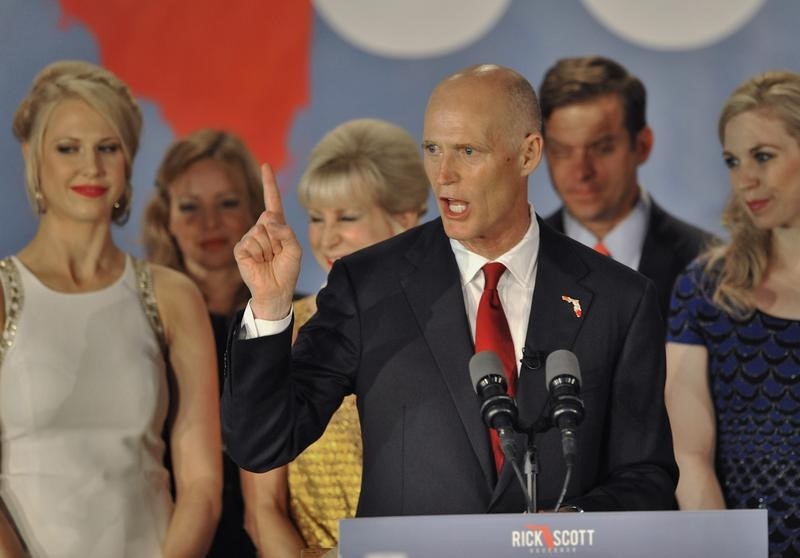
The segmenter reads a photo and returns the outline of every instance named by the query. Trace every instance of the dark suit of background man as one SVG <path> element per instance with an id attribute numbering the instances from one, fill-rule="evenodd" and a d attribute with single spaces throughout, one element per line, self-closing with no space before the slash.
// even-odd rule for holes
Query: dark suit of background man
<path id="1" fill-rule="evenodd" d="M 430 98 L 424 119 L 423 158 L 442 217 L 336 262 L 318 299 L 318 311 L 291 346 L 291 296 L 300 267 L 300 246 L 283 219 L 279 194 L 270 170 L 264 169 L 267 211 L 234 251 L 252 298 L 242 321 L 245 335 L 232 336 L 222 403 L 225 440 L 230 455 L 245 469 L 262 471 L 288 462 L 318 437 L 346 394 L 356 392 L 363 434 L 363 484 L 357 513 L 361 516 L 519 512 L 526 506 L 508 461 L 498 475 L 469 375 L 468 362 L 473 354 L 476 310 L 484 282 L 482 264 L 495 260 L 507 265 L 498 287 L 518 358 L 529 355 L 520 367 L 517 396 L 524 422 L 531 422 L 540 412 L 547 397 L 542 361 L 545 354 L 564 347 L 576 353 L 582 365 L 586 417 L 580 428 L 580 456 L 566 502 L 590 510 L 668 509 L 672 506 L 677 473 L 663 400 L 664 379 L 663 328 L 652 283 L 634 271 L 552 230 L 537 218 L 527 200 L 527 178 L 540 162 L 542 146 L 538 105 L 532 86 L 516 72 L 495 65 L 468 68 L 437 85 Z M 540 505 L 554 506 L 564 473 L 559 434 L 554 430 L 538 438 L 540 457 Z"/>
<path id="2" fill-rule="evenodd" d="M 668 214 L 638 185 L 637 168 L 647 160 L 653 145 L 653 131 L 645 124 L 646 91 L 641 81 L 616 62 L 599 56 L 561 59 L 546 72 L 540 87 L 546 158 L 552 183 L 565 206 L 547 218 L 546 223 L 591 247 L 602 241 L 610 256 L 649 277 L 655 284 L 662 314 L 666 317 L 674 279 L 697 254 L 709 237 L 706 233 Z"/>

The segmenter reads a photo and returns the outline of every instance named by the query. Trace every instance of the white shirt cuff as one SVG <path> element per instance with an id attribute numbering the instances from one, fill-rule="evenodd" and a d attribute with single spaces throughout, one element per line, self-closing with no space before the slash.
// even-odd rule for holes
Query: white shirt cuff
<path id="1" fill-rule="evenodd" d="M 254 316 L 250 304 L 249 300 L 244 311 L 240 328 L 239 339 L 252 339 L 282 333 L 290 327 L 293 315 L 293 308 L 291 308 L 287 316 L 280 320 L 275 321 L 271 320 L 257 319 Z"/>

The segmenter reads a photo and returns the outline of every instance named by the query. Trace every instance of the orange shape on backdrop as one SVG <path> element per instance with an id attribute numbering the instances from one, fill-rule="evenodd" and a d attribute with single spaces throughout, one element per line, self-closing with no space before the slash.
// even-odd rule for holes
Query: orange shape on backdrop
<path id="1" fill-rule="evenodd" d="M 215 0 L 110 0 L 99 5 L 95 0 L 60 0 L 65 25 L 73 18 L 81 21 L 93 32 L 98 43 L 101 63 L 127 82 L 137 97 L 154 101 L 178 137 L 203 127 L 224 128 L 240 135 L 259 161 L 268 161 L 277 169 L 287 164 L 288 135 L 295 112 L 307 104 L 309 96 L 309 70 L 312 8 L 309 1 L 282 0 L 239 2 Z"/>

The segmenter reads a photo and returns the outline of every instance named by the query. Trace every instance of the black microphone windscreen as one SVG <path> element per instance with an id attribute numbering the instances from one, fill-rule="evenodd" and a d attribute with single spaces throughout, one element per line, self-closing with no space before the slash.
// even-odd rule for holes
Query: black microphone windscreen
<path id="1" fill-rule="evenodd" d="M 505 378 L 503 365 L 499 357 L 495 352 L 486 350 L 479 352 L 473 355 L 469 362 L 469 371 L 473 389 L 477 390 L 477 383 L 487 375 L 495 374 Z"/>
<path id="2" fill-rule="evenodd" d="M 564 349 L 560 349 L 549 354 L 546 360 L 545 371 L 546 384 L 549 386 L 553 379 L 562 375 L 566 375 L 575 377 L 579 387 L 581 382 L 581 375 L 577 357 L 573 352 Z"/>

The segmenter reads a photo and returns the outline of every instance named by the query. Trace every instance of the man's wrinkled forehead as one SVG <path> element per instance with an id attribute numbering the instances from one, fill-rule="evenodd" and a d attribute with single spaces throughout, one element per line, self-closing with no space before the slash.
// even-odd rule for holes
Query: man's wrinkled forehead
<path id="1" fill-rule="evenodd" d="M 454 106 L 469 107 L 479 110 L 483 103 L 491 103 L 495 105 L 499 102 L 502 102 L 503 88 L 499 86 L 496 80 L 487 79 L 481 76 L 458 74 L 441 82 L 432 92 L 429 99 L 426 112 L 443 108 L 449 108 Z"/>

